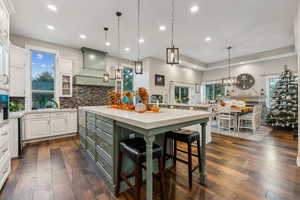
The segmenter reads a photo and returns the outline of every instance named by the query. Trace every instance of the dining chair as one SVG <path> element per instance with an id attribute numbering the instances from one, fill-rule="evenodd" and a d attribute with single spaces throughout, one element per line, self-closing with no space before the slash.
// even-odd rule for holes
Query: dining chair
<path id="1" fill-rule="evenodd" d="M 252 112 L 247 114 L 241 115 L 238 120 L 238 130 L 240 133 L 240 129 L 249 129 L 253 131 L 253 134 L 255 134 L 258 127 L 258 109 L 255 105 Z"/>
<path id="2" fill-rule="evenodd" d="M 234 116 L 232 114 L 230 109 L 227 108 L 229 107 L 225 107 L 218 105 L 217 110 L 217 118 L 218 128 L 223 130 L 227 128 L 229 135 L 231 131 L 231 128 L 233 128 L 234 122 Z"/>

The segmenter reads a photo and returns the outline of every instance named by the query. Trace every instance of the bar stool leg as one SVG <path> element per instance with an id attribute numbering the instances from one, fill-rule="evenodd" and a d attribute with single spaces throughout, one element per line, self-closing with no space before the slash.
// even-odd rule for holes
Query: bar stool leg
<path id="1" fill-rule="evenodd" d="M 167 150 L 167 138 L 165 134 L 164 139 L 163 154 L 163 169 L 165 169 L 166 156 Z"/>
<path id="2" fill-rule="evenodd" d="M 201 158 L 200 143 L 200 139 L 198 139 L 197 142 L 197 146 L 198 160 L 199 170 L 199 174 L 201 174 Z"/>
<path id="3" fill-rule="evenodd" d="M 173 162 L 173 167 L 176 167 L 177 153 L 177 142 L 178 141 L 174 140 L 174 149 Z"/>
<path id="4" fill-rule="evenodd" d="M 164 168 L 163 163 L 166 161 L 162 158 L 164 157 L 160 157 L 158 160 L 159 169 L 160 185 L 160 190 L 161 200 L 164 200 L 164 191 L 165 193 L 164 188 Z"/>
<path id="5" fill-rule="evenodd" d="M 120 150 L 119 152 L 118 159 L 117 178 L 116 192 L 116 196 L 118 197 L 120 193 L 120 189 L 121 177 L 122 164 L 123 158 L 123 154 Z"/>
<path id="6" fill-rule="evenodd" d="M 192 156 L 191 145 L 192 144 L 188 143 L 188 167 L 189 183 L 189 187 L 192 188 Z"/>
<path id="7" fill-rule="evenodd" d="M 136 188 L 136 200 L 140 200 L 140 196 L 142 183 L 142 167 L 140 163 L 137 163 L 136 166 L 135 172 Z"/>

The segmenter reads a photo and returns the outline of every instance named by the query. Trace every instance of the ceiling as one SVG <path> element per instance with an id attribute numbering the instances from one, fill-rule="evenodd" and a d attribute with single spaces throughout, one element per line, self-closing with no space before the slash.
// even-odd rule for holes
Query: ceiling
<path id="1" fill-rule="evenodd" d="M 293 30 L 294 18 L 296 14 L 297 0 L 228 0 L 224 1 L 216 0 L 175 0 L 175 45 L 180 48 L 181 53 L 200 62 L 211 63 L 223 60 L 227 57 L 226 47 L 229 45 L 233 46 L 232 57 L 238 57 L 288 46 L 294 43 Z M 112 56 L 118 54 L 117 39 L 117 19 L 114 13 L 119 10 L 123 13 L 121 20 L 121 57 L 133 60 L 137 59 L 137 0 L 28 0 L 12 0 L 15 7 L 16 12 L 12 17 L 11 32 L 16 34 L 78 48 L 83 46 L 105 51 L 103 26 L 110 27 L 109 36 L 110 43 L 109 52 Z M 145 41 L 142 45 L 142 57 L 150 57 L 165 58 L 165 48 L 170 45 L 170 0 L 142 0 L 142 34 Z M 193 5 L 199 5 L 199 12 L 192 14 L 189 9 Z M 57 12 L 52 12 L 47 7 L 48 3 L 57 6 Z M 164 32 L 159 31 L 159 25 L 165 25 L 168 29 Z M 213 39 L 210 43 L 204 42 L 207 35 Z M 56 30 L 47 30 L 46 25 L 53 25 Z M 80 39 L 79 34 L 87 35 L 87 39 Z M 130 52 L 124 51 L 124 47 L 130 47 Z"/>

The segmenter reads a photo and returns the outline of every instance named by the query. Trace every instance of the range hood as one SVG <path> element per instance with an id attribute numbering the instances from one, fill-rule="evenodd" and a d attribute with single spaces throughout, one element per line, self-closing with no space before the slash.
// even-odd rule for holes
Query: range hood
<path id="1" fill-rule="evenodd" d="M 74 77 L 74 85 L 81 85 L 102 86 L 114 86 L 115 83 L 112 79 L 108 82 L 104 82 L 103 74 L 106 72 L 106 57 L 107 53 L 102 51 L 92 49 L 84 47 L 81 48 L 81 49 L 83 60 L 83 65 L 81 71 L 80 69 L 80 73 L 75 76 Z"/>

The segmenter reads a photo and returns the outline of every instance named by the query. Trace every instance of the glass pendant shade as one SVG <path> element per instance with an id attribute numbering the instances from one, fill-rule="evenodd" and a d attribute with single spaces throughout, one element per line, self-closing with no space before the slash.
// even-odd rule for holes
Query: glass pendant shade
<path id="1" fill-rule="evenodd" d="M 174 46 L 171 48 L 167 48 L 166 51 L 166 60 L 167 64 L 173 65 L 178 64 L 179 64 L 179 48 L 175 48 Z"/>
<path id="2" fill-rule="evenodd" d="M 121 80 L 122 78 L 122 70 L 119 68 L 117 68 L 115 72 L 115 76 L 117 77 L 114 77 L 118 80 Z"/>
<path id="3" fill-rule="evenodd" d="M 143 74 L 143 65 L 142 61 L 136 61 L 135 64 L 135 74 Z"/>
<path id="4" fill-rule="evenodd" d="M 109 74 L 107 73 L 105 73 L 103 77 L 103 81 L 105 82 L 109 82 Z"/>

